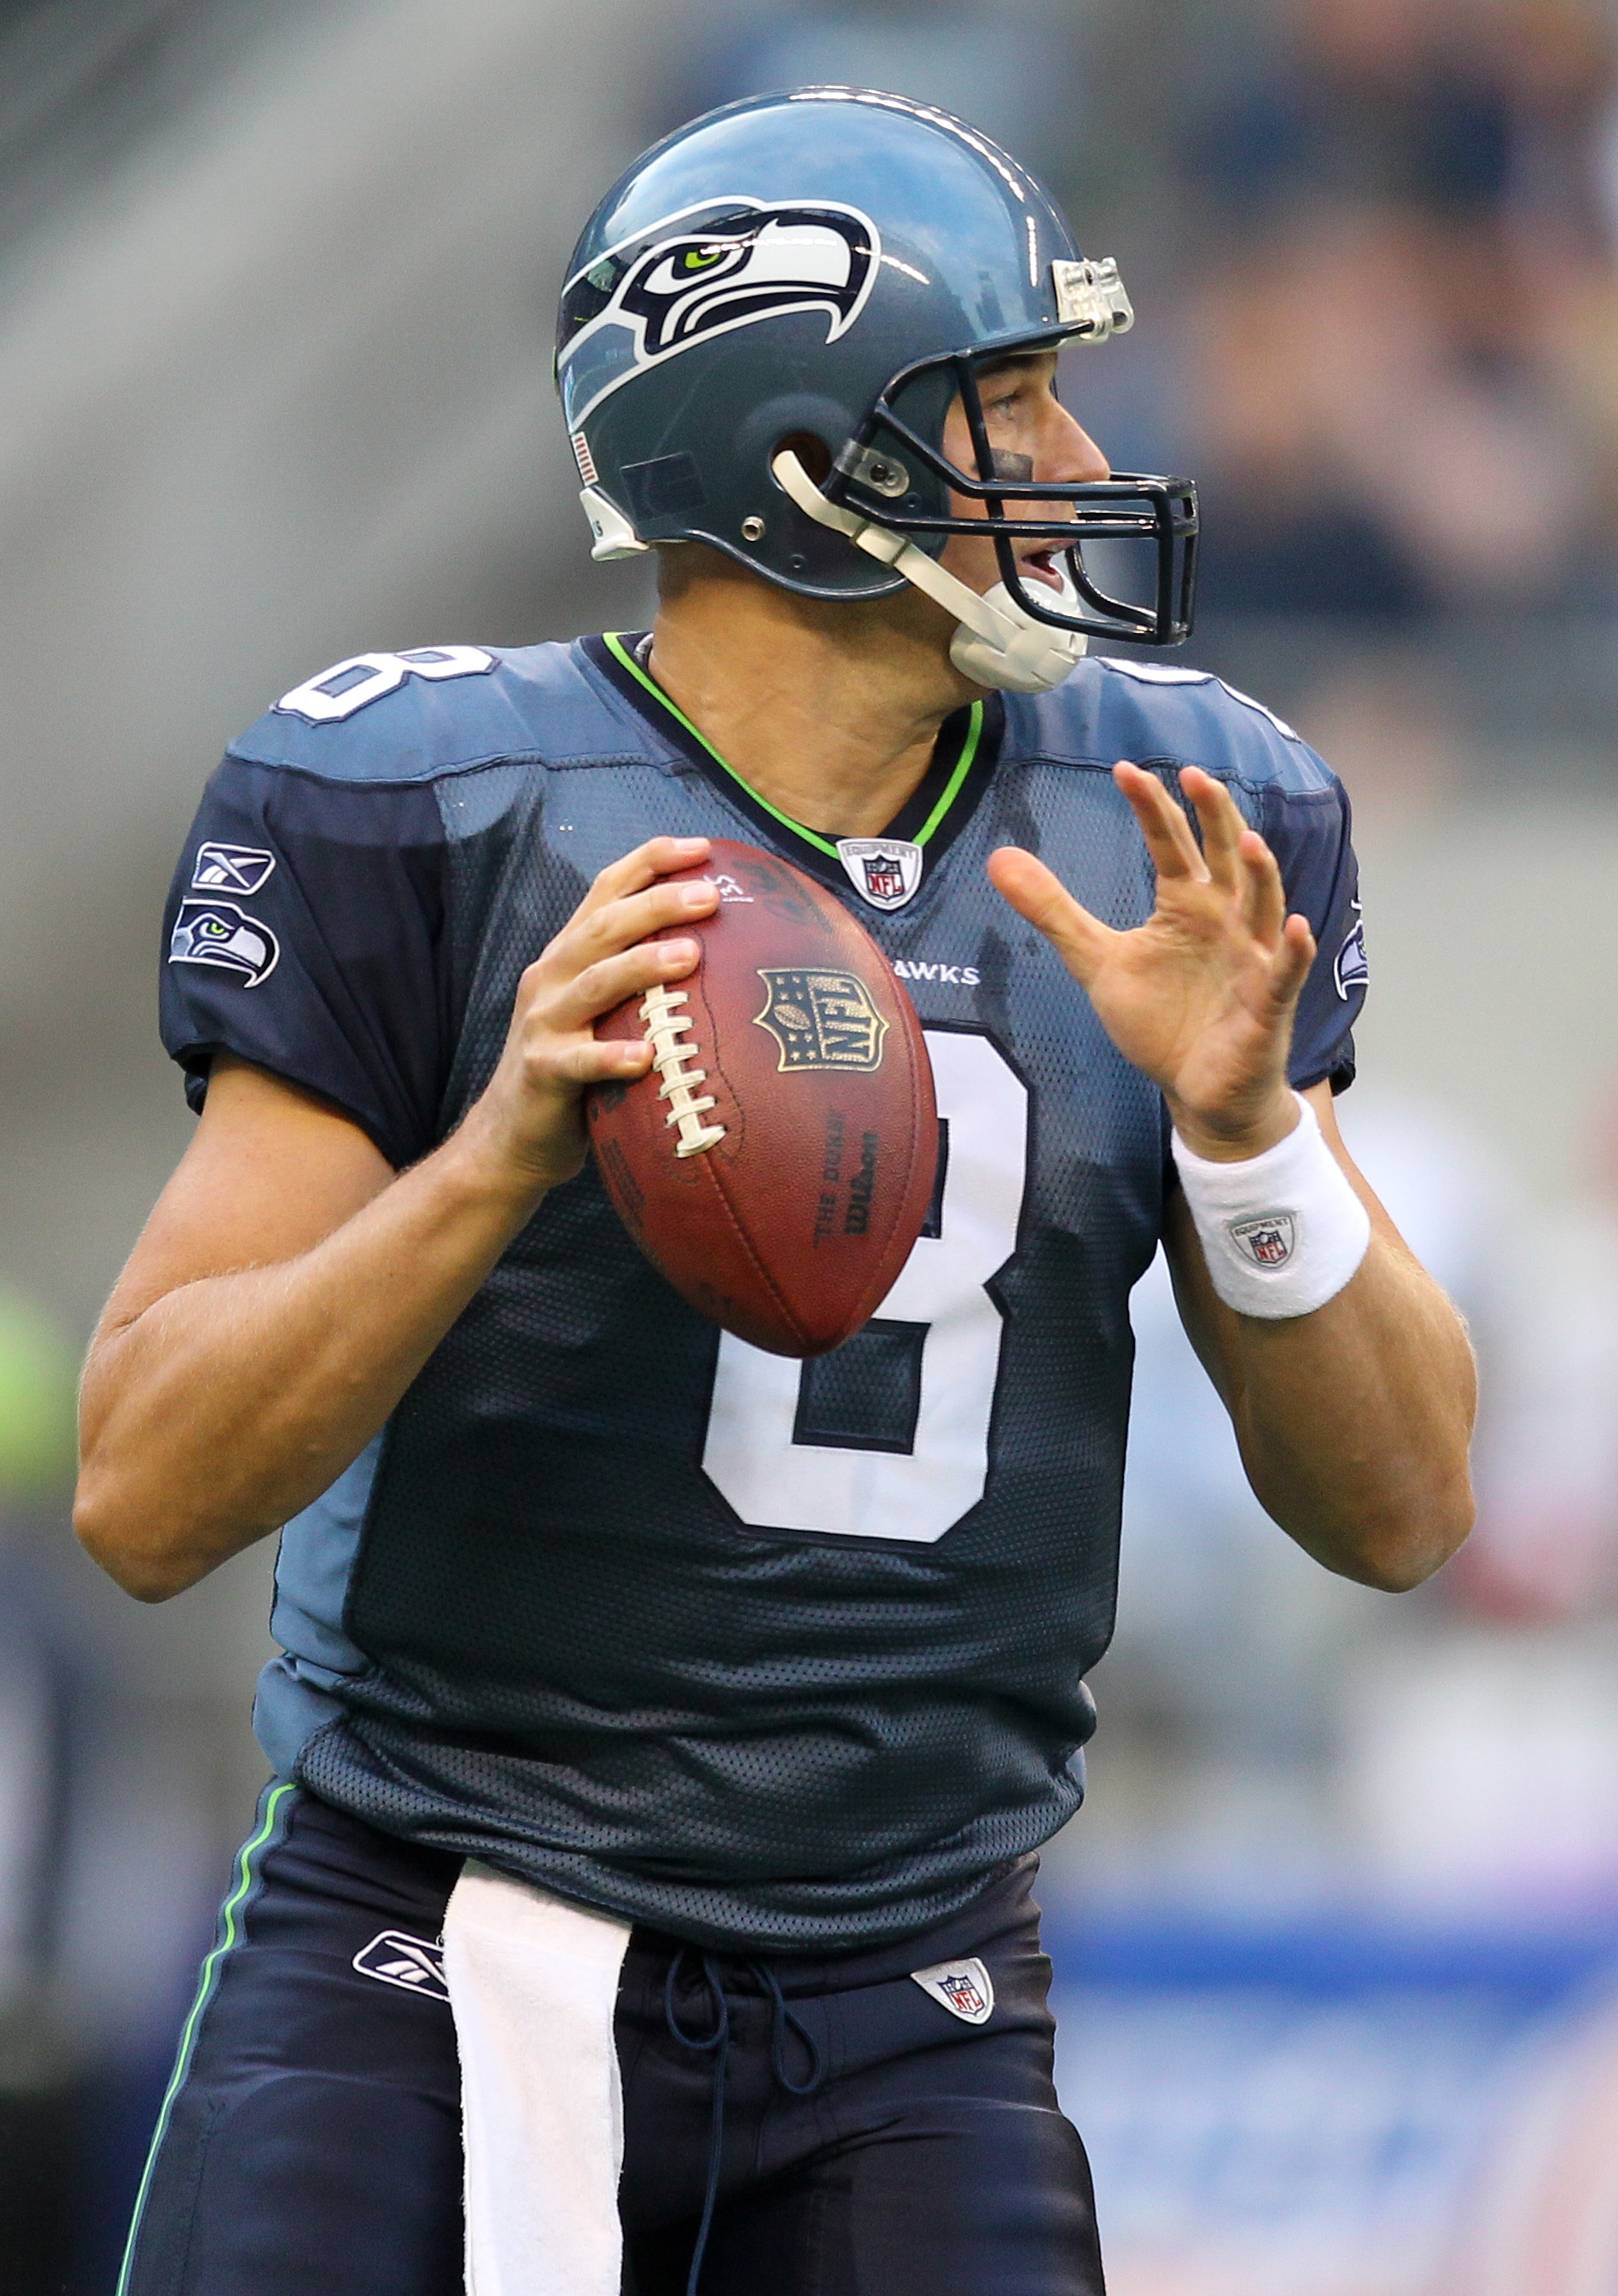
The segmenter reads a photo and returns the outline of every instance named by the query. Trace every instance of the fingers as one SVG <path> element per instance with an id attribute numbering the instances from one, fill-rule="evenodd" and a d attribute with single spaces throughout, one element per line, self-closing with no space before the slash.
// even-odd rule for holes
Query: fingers
<path id="1" fill-rule="evenodd" d="M 547 1021 L 557 1030 L 587 1030 L 594 1021 L 659 983 L 683 979 L 696 968 L 701 947 L 694 939 L 677 938 L 640 943 L 624 952 L 589 965 L 571 978 L 554 985 L 546 1002 Z"/>
<path id="2" fill-rule="evenodd" d="M 1239 893 L 1253 914 L 1268 914 L 1271 906 L 1262 868 L 1255 869 L 1253 856 L 1269 850 L 1247 824 L 1225 785 L 1199 767 L 1186 767 L 1179 775 L 1179 791 L 1195 816 L 1201 841 L 1193 833 L 1184 812 L 1158 777 L 1124 760 L 1114 767 L 1114 780 L 1135 812 L 1158 875 L 1211 882 L 1226 892 Z M 1284 914 L 1284 904 L 1277 909 L 1265 937 L 1272 941 Z M 1274 885 L 1278 898 L 1278 872 Z"/>
<path id="3" fill-rule="evenodd" d="M 585 1147 L 579 1095 L 591 1086 L 640 1078 L 651 1067 L 652 1046 L 643 1038 L 595 1037 L 592 1023 L 656 983 L 687 977 L 700 961 L 700 942 L 686 928 L 709 915 L 719 903 L 718 887 L 702 879 L 672 881 L 669 873 L 700 866 L 710 856 L 709 840 L 654 838 L 600 872 L 570 922 L 521 977 L 503 1056 L 480 1103 L 493 1136 L 524 1175 L 548 1188 L 577 1172 Z"/>
<path id="4" fill-rule="evenodd" d="M 1294 914 L 1285 918 L 1271 978 L 1271 994 L 1280 1006 L 1290 1006 L 1298 998 L 1317 955 L 1317 944 L 1306 917 Z"/>
<path id="5" fill-rule="evenodd" d="M 710 850 L 707 839 L 661 837 L 648 841 L 600 872 L 571 919 L 523 976 L 519 1001 L 543 1009 L 546 1026 L 562 1031 L 587 1030 L 594 1020 L 660 980 L 685 977 L 700 959 L 700 945 L 678 931 L 714 913 L 719 899 L 717 885 L 705 879 L 671 879 L 667 873 L 698 865 Z"/>
<path id="6" fill-rule="evenodd" d="M 1245 924 L 1267 948 L 1275 948 L 1285 917 L 1285 892 L 1277 864 L 1261 835 L 1248 826 L 1226 786 L 1199 767 L 1187 767 L 1179 775 L 1180 790 L 1195 815 L 1201 839 L 1200 849 L 1182 811 L 1156 776 L 1121 761 L 1113 776 L 1134 809 L 1159 875 L 1204 882 L 1240 898 Z"/>
<path id="7" fill-rule="evenodd" d="M 990 881 L 1012 906 L 1049 940 L 1081 985 L 1088 988 L 1111 946 L 1119 937 L 1077 902 L 1047 866 L 1026 850 L 1007 847 L 995 851 L 986 865 Z"/>
<path id="8" fill-rule="evenodd" d="M 653 1047 L 648 1040 L 603 1039 L 581 1036 L 563 1046 L 555 1052 L 551 1065 L 552 1075 L 562 1083 L 584 1087 L 601 1083 L 624 1082 L 643 1075 L 650 1069 Z"/>
<path id="9" fill-rule="evenodd" d="M 597 955 L 626 947 L 637 940 L 708 917 L 719 906 L 719 888 L 709 879 L 656 882 L 645 890 L 615 900 L 577 921 L 577 939 L 594 961 Z"/>
<path id="10" fill-rule="evenodd" d="M 543 980 L 561 984 L 644 941 L 674 933 L 706 919 L 719 906 L 719 889 L 707 879 L 672 881 L 654 880 L 645 890 L 613 898 L 592 909 L 581 907 L 542 955 L 537 969 Z"/>
<path id="11" fill-rule="evenodd" d="M 1236 890 L 1241 885 L 1244 873 L 1239 845 L 1249 831 L 1227 787 L 1199 768 L 1188 767 L 1180 772 L 1180 790 L 1195 812 L 1202 838 L 1202 849 L 1210 876 L 1223 890 Z"/>
<path id="12" fill-rule="evenodd" d="M 1261 1002 L 1253 1007 L 1255 1015 L 1274 1029 L 1290 1029 L 1291 1018 L 1315 959 L 1316 945 L 1306 918 L 1294 914 L 1286 918 L 1277 945 L 1270 953 L 1259 992 Z"/>
<path id="13" fill-rule="evenodd" d="M 688 976 L 699 962 L 700 946 L 694 939 L 682 938 L 642 942 L 570 975 L 547 978 L 545 961 L 529 969 L 520 984 L 507 1053 L 525 1091 L 538 1095 L 534 1109 L 554 1109 L 555 1087 L 563 1086 L 564 1101 L 571 1103 L 578 1088 L 602 1082 L 628 1080 L 645 1073 L 652 1061 L 652 1046 L 645 1037 L 595 1037 L 591 1026 L 601 1015 L 640 996 L 652 985 Z"/>
<path id="14" fill-rule="evenodd" d="M 1249 930 L 1267 948 L 1274 948 L 1280 936 L 1286 915 L 1285 892 L 1277 860 L 1263 839 L 1254 831 L 1244 830 L 1236 842 L 1236 856 L 1242 873 L 1244 911 Z"/>
<path id="15" fill-rule="evenodd" d="M 708 840 L 661 838 L 651 840 L 600 872 L 573 917 L 523 975 L 517 992 L 516 1023 L 530 1043 L 542 1038 L 547 1046 L 541 1063 L 556 1080 L 584 1083 L 644 1073 L 650 1055 L 645 1042 L 593 1038 L 593 1022 L 659 982 L 685 979 L 700 963 L 701 943 L 678 930 L 711 915 L 719 899 L 717 885 L 705 879 L 670 879 L 665 873 L 698 864 L 709 852 Z"/>
<path id="16" fill-rule="evenodd" d="M 1120 761 L 1113 768 L 1113 780 L 1133 809 L 1158 876 L 1206 881 L 1211 873 L 1180 807 L 1170 797 L 1157 776 L 1127 761 Z"/>
<path id="17" fill-rule="evenodd" d="M 701 864 L 709 856 L 710 841 L 707 838 L 661 836 L 650 840 L 599 872 L 574 915 L 580 919 L 624 897 L 640 892 L 661 876 Z"/>

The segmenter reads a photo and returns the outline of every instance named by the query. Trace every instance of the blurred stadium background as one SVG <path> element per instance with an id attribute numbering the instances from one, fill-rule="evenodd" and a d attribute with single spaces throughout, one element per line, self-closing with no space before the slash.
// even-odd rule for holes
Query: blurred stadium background
<path id="1" fill-rule="evenodd" d="M 222 742 L 284 686 L 352 651 L 449 640 L 522 642 L 641 618 L 643 578 L 590 568 L 546 370 L 550 308 L 574 230 L 602 186 L 651 136 L 712 102 L 809 79 L 877 84 L 957 110 L 1012 144 L 1065 195 L 1086 247 L 1119 257 L 1141 317 L 1129 340 L 1072 360 L 1067 395 L 1121 467 L 1190 472 L 1203 482 L 1208 537 L 1202 627 L 1188 652 L 1294 720 L 1342 770 L 1358 809 L 1374 988 L 1344 1129 L 1397 1218 L 1472 1317 L 1484 1370 L 1478 1536 L 1433 1586 L 1397 1602 L 1326 1578 L 1258 1514 L 1155 1273 L 1138 1293 L 1142 1354 L 1117 1645 L 1100 1669 L 1091 1805 L 1048 1857 L 1045 1895 L 1064 2009 L 1064 2091 L 1093 2149 L 1115 2296 L 1608 2296 L 1618 2284 L 1618 92 L 1613 20 L 1600 0 L 606 0 L 588 15 L 538 0 L 6 0 L 0 6 L 0 2283 L 8 2296 L 103 2296 L 201 1945 L 261 1773 L 246 1713 L 266 1636 L 267 1554 L 252 1554 L 162 1611 L 128 1603 L 77 1553 L 65 1529 L 72 1366 L 96 1308 L 189 1127 L 152 1023 L 158 912 L 178 839 Z"/>

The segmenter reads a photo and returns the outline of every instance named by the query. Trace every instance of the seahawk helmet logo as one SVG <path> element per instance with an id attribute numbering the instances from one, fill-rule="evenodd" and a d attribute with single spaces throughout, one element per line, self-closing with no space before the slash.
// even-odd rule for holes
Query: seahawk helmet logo
<path id="1" fill-rule="evenodd" d="M 563 293 L 557 363 L 570 429 L 576 429 L 604 398 L 637 373 L 717 334 L 798 309 L 825 312 L 828 341 L 835 340 L 857 321 L 875 277 L 881 246 L 876 226 L 861 210 L 834 202 L 768 205 L 740 196 L 669 216 L 576 275 Z"/>

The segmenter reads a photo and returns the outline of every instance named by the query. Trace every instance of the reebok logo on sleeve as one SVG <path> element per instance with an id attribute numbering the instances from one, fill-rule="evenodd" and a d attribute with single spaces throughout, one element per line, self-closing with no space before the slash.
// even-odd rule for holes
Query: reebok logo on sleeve
<path id="1" fill-rule="evenodd" d="M 276 866 L 275 856 L 268 850 L 208 840 L 198 848 L 191 882 L 193 890 L 250 896 L 261 888 Z"/>

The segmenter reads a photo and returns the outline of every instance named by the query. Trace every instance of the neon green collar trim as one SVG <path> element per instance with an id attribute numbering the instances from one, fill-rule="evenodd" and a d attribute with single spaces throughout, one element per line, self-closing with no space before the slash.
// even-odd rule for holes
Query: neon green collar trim
<path id="1" fill-rule="evenodd" d="M 639 683 L 750 798 L 774 819 L 831 859 L 841 860 L 837 845 L 781 811 L 735 771 L 634 657 L 617 633 L 604 633 L 604 642 L 614 660 Z M 912 843 L 924 848 L 948 814 L 975 759 L 981 736 L 984 706 L 981 701 L 972 705 L 968 727 L 957 761 L 943 791 Z"/>
<path id="2" fill-rule="evenodd" d="M 982 733 L 984 705 L 981 701 L 972 704 L 967 729 L 959 757 L 945 787 L 913 842 L 924 847 L 948 813 L 961 788 L 975 759 Z"/>

